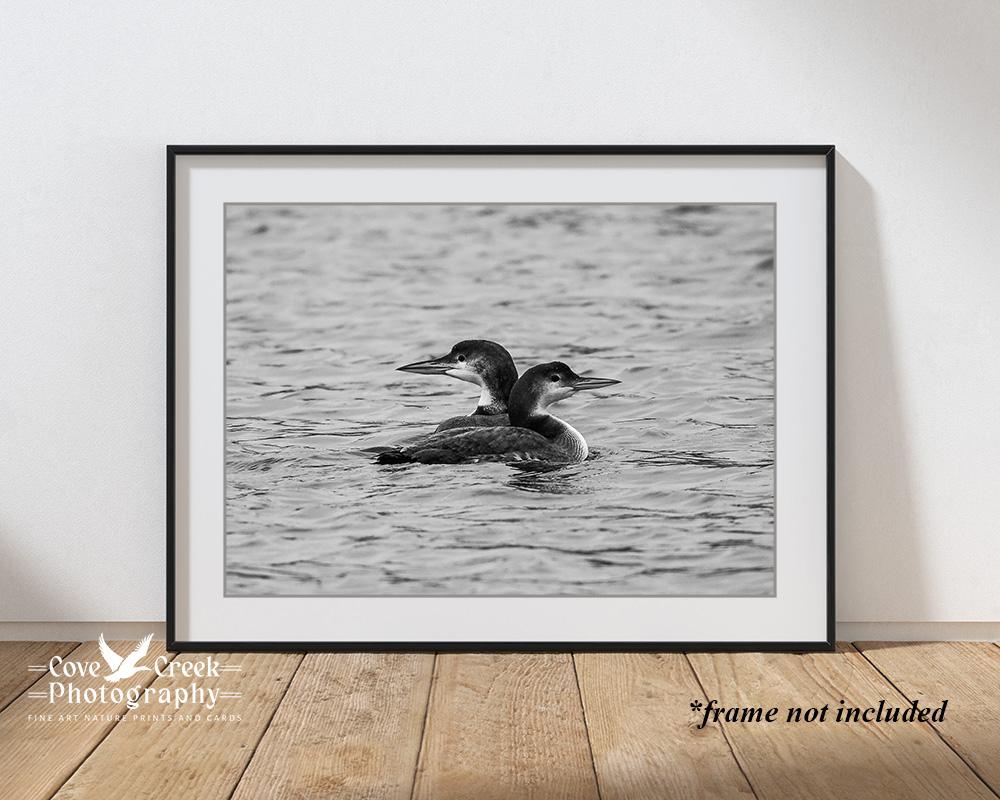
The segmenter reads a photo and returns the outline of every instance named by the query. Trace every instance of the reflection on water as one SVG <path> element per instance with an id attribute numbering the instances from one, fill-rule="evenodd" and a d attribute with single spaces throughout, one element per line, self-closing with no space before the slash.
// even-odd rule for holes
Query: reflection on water
<path id="1" fill-rule="evenodd" d="M 398 206 L 239 206 L 227 206 L 227 591 L 230 595 L 443 594 L 770 595 L 774 588 L 773 483 L 773 215 L 771 206 Z M 399 364 L 442 354 L 464 338 L 489 338 L 507 345 L 521 370 L 545 360 L 564 360 L 577 372 L 621 379 L 621 386 L 577 395 L 554 409 L 586 437 L 593 453 L 586 463 L 551 469 L 514 468 L 499 464 L 378 466 L 367 451 L 429 431 L 442 418 L 471 412 L 479 395 L 474 386 L 449 379 L 394 372 Z"/>

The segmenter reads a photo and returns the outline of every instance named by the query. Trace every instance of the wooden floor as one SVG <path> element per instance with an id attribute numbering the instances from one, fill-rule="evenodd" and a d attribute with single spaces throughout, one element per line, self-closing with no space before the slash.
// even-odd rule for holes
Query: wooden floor
<path id="1" fill-rule="evenodd" d="M 132 712 L 112 704 L 51 705 L 44 696 L 52 675 L 27 669 L 60 655 L 83 661 L 99 659 L 96 643 L 0 643 L 0 796 L 13 800 L 87 798 L 418 798 L 428 800 L 543 798 L 634 800 L 669 798 L 874 798 L 1000 798 L 1000 646 L 987 643 L 844 643 L 835 654 L 549 654 L 519 655 L 309 654 L 222 654 L 218 661 L 243 668 L 203 680 L 203 685 L 239 694 L 206 713 L 192 702 L 178 709 L 155 703 Z M 784 722 L 713 723 L 698 731 L 701 715 L 690 704 L 711 698 L 726 706 L 866 706 L 948 702 L 945 722 L 884 724 Z M 136 677 L 155 689 L 188 686 L 191 677 L 157 677 L 148 671 Z M 98 676 L 74 680 L 79 688 L 109 686 Z M 162 643 L 154 643 L 149 656 L 163 654 Z"/>

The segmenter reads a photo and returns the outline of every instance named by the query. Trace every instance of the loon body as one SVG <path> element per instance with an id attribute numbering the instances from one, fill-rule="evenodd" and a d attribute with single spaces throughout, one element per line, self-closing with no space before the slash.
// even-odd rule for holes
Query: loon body
<path id="1" fill-rule="evenodd" d="M 501 427 L 443 430 L 430 435 L 412 444 L 381 453 L 377 459 L 379 463 L 464 463 L 484 461 L 531 461 L 551 463 L 577 463 L 585 460 L 589 452 L 585 438 L 572 426 L 548 412 L 549 406 L 582 390 L 604 388 L 621 382 L 613 379 L 578 376 L 563 362 L 548 362 L 528 369 L 515 384 L 510 394 L 509 407 L 510 427 Z"/>
<path id="2" fill-rule="evenodd" d="M 445 375 L 478 385 L 481 389 L 481 395 L 476 409 L 471 415 L 446 419 L 438 425 L 436 431 L 489 426 L 509 426 L 508 405 L 509 395 L 518 377 L 517 370 L 508 351 L 497 343 L 485 340 L 465 340 L 455 345 L 446 356 L 401 366 L 397 370 L 418 374 Z"/>

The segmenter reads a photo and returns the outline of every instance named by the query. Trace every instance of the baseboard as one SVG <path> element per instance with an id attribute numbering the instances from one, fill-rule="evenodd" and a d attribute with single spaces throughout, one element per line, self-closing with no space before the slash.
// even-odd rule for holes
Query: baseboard
<path id="1" fill-rule="evenodd" d="M 952 622 L 837 622 L 837 639 L 841 641 L 989 641 L 1000 642 L 1000 621 Z"/>
<path id="2" fill-rule="evenodd" d="M 994 622 L 839 622 L 837 626 L 837 639 L 843 641 L 1000 641 L 1000 621 Z M 151 632 L 161 641 L 165 636 L 165 623 L 161 621 L 133 622 L 60 621 L 50 622 L 0 622 L 0 640 L 82 641 L 95 640 L 102 632 L 106 639 L 137 639 Z"/>
<path id="3" fill-rule="evenodd" d="M 102 632 L 107 639 L 139 639 L 151 632 L 157 640 L 165 640 L 165 622 L 149 622 L 46 621 L 48 622 L 0 622 L 0 641 L 22 640 L 31 641 L 85 641 L 96 640 Z"/>

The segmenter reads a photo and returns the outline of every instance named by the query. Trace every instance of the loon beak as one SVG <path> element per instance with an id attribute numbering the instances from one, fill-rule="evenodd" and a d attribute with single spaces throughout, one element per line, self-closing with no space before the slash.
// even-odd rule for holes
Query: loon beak
<path id="1" fill-rule="evenodd" d="M 409 364 L 397 368 L 397 371 L 401 371 L 419 374 L 434 375 L 443 375 L 455 366 L 448 360 L 450 356 L 442 356 L 442 357 Z"/>
<path id="2" fill-rule="evenodd" d="M 595 377 L 578 377 L 572 384 L 572 390 L 586 390 L 597 389 L 606 387 L 621 383 L 621 381 L 614 379 Z"/>

